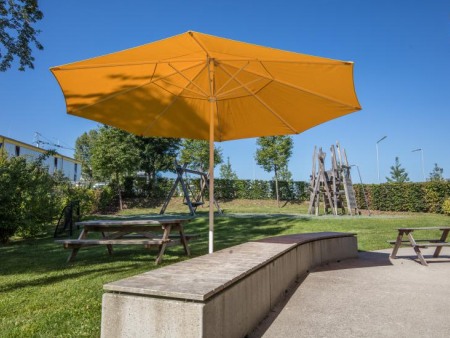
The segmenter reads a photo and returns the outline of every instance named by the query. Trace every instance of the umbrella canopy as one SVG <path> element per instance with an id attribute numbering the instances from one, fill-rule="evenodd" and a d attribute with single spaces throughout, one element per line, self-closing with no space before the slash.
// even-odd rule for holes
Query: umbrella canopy
<path id="1" fill-rule="evenodd" d="M 354 89 L 353 78 L 353 63 L 274 49 L 190 31 L 176 36 L 134 48 L 65 65 L 51 68 L 64 93 L 68 113 L 120 128 L 138 135 L 210 140 L 211 156 L 213 153 L 214 141 L 221 141 L 255 137 L 294 134 L 298 133 L 324 122 L 361 109 Z M 213 159 L 210 155 L 210 199 L 214 193 Z M 210 252 L 212 252 L 213 222 L 213 204 L 210 200 Z"/>

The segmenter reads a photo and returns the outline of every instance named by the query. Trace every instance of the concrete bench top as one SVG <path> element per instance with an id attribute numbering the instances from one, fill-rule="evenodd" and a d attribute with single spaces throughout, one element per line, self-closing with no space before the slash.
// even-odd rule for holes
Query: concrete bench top
<path id="1" fill-rule="evenodd" d="M 347 233 L 323 232 L 319 233 L 298 234 L 274 237 L 246 243 L 181 262 L 125 279 L 103 285 L 106 291 L 181 299 L 191 301 L 204 301 L 230 285 L 235 283 L 259 268 L 274 260 L 286 252 L 302 244 L 318 240 L 351 236 L 355 234 Z"/>
<path id="2" fill-rule="evenodd" d="M 357 235 L 354 233 L 326 232 L 319 232 L 321 233 L 316 233 L 296 234 L 279 236 L 266 238 L 257 241 L 257 242 L 272 243 L 295 244 L 299 245 L 318 240 L 326 239 L 331 238 L 348 237 Z"/>

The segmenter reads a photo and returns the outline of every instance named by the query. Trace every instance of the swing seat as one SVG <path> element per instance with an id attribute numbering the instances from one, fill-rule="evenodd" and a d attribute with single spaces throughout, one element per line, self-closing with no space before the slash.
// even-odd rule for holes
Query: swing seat
<path id="1" fill-rule="evenodd" d="M 199 206 L 204 204 L 204 202 L 191 202 L 191 205 L 195 208 Z M 189 203 L 185 202 L 183 203 L 186 205 Z"/>

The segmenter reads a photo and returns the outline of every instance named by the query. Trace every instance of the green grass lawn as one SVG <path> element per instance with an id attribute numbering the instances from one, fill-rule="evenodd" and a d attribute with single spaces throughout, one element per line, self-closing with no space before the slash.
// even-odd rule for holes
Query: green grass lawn
<path id="1" fill-rule="evenodd" d="M 103 284 L 157 268 L 153 263 L 157 251 L 147 251 L 139 246 L 117 247 L 113 256 L 109 256 L 105 247 L 94 247 L 80 250 L 74 264 L 65 264 L 69 251 L 54 243 L 49 230 L 49 235 L 33 240 L 17 240 L 7 245 L 0 246 L 0 337 L 95 337 L 100 335 L 101 301 Z M 296 233 L 328 231 L 351 232 L 357 234 L 359 250 L 369 251 L 390 247 L 385 241 L 396 238 L 396 228 L 402 227 L 450 225 L 447 216 L 428 214 L 414 214 L 340 217 L 326 216 L 314 217 L 305 215 L 306 206 L 302 205 L 289 204 L 279 209 L 272 201 L 236 201 L 222 204 L 225 214 L 215 218 L 215 249 L 217 250 L 248 241 L 265 237 Z M 200 238 L 190 244 L 193 256 L 207 254 L 208 227 L 207 208 L 199 209 L 199 215 L 186 225 L 186 232 L 200 234 Z M 171 247 L 166 250 L 162 266 L 185 260 L 182 247 Z M 125 217 L 149 216 L 158 214 L 159 208 L 153 209 L 133 209 L 122 212 L 118 216 Z M 186 216 L 186 207 L 175 203 L 166 210 L 171 213 Z"/>

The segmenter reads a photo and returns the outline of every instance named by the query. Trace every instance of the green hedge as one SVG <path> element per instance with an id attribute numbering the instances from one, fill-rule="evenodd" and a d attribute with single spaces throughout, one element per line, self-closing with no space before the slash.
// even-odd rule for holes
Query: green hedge
<path id="1" fill-rule="evenodd" d="M 275 184 L 273 181 L 255 180 L 233 180 L 215 179 L 215 191 L 216 197 L 220 200 L 243 199 L 276 199 Z M 134 179 L 127 182 L 125 193 L 125 198 L 142 197 L 165 198 L 169 192 L 174 183 L 174 179 L 162 178 L 158 178 L 153 185 L 153 191 L 149 194 L 144 185 L 142 181 Z M 290 200 L 303 201 L 309 199 L 309 194 L 307 190 L 308 185 L 304 182 L 300 181 L 289 182 L 283 181 L 279 181 L 280 198 L 283 200 Z M 199 190 L 199 179 L 191 179 L 185 183 L 189 184 L 194 194 Z M 180 185 L 178 185 L 177 195 L 182 195 L 182 191 Z M 205 197 L 209 197 L 207 191 Z"/>
<path id="2" fill-rule="evenodd" d="M 450 197 L 450 182 L 445 181 L 439 182 L 433 182 L 420 183 L 395 183 L 354 185 L 358 206 L 361 210 L 367 208 L 362 191 L 363 186 L 367 196 L 370 210 L 440 213 L 444 212 L 442 208 L 444 201 Z M 215 179 L 215 196 L 220 200 L 245 199 L 276 199 L 275 182 L 260 180 L 233 180 Z M 309 183 L 301 181 L 288 182 L 280 180 L 279 185 L 281 200 L 309 201 L 308 187 Z M 158 178 L 153 187 L 152 198 L 165 198 L 174 183 L 174 179 L 164 178 Z M 149 197 L 143 186 L 143 182 L 134 181 L 136 185 L 127 187 L 127 197 Z M 191 185 L 193 191 L 199 186 L 199 179 L 190 179 L 187 183 Z M 176 194 L 182 196 L 180 185 Z M 208 198 L 208 192 L 206 192 L 206 198 Z"/>
<path id="3" fill-rule="evenodd" d="M 413 212 L 443 213 L 442 206 L 444 202 L 450 195 L 450 182 L 444 181 L 439 182 L 433 181 L 434 182 L 416 183 L 391 183 L 363 185 L 365 191 L 368 199 L 369 207 L 372 210 L 390 211 Z M 358 206 L 365 209 L 365 202 L 361 184 L 354 185 Z"/>
<path id="4" fill-rule="evenodd" d="M 221 200 L 244 199 L 258 199 L 256 200 L 272 199 L 276 198 L 275 184 L 273 181 L 255 180 L 233 180 L 215 179 L 215 194 L 217 199 Z M 280 200 L 290 200 L 303 201 L 309 198 L 309 194 L 307 191 L 307 186 L 305 182 L 298 181 L 294 182 L 279 181 Z M 198 185 L 198 180 L 191 180 L 190 183 L 195 186 Z M 170 188 L 171 186 L 166 181 L 165 186 Z M 208 197 L 208 191 L 205 196 Z"/>

